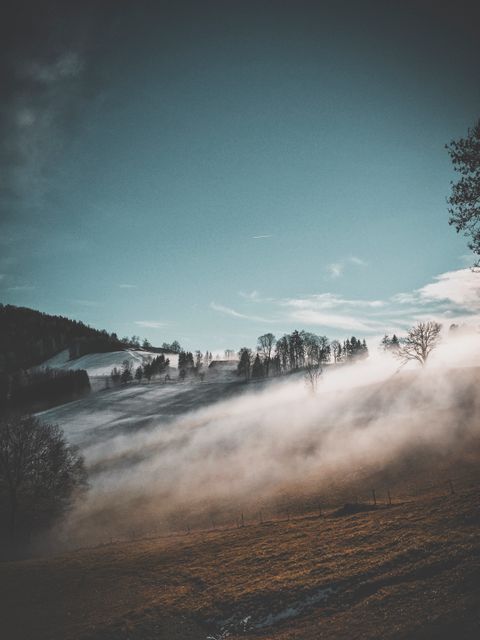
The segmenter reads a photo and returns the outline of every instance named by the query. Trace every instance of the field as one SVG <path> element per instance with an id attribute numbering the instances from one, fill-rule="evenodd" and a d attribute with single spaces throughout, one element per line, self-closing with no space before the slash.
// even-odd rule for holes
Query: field
<path id="1" fill-rule="evenodd" d="M 452 489 L 443 482 L 416 496 L 385 504 L 356 513 L 331 508 L 321 513 L 264 522 L 247 522 L 243 527 L 116 543 L 77 551 L 64 556 L 4 564 L 0 570 L 3 629 L 7 640 L 83 640 L 205 640 L 209 638 L 260 638 L 264 640 L 382 638 L 475 638 L 480 630 L 480 475 L 477 462 L 471 459 Z"/>

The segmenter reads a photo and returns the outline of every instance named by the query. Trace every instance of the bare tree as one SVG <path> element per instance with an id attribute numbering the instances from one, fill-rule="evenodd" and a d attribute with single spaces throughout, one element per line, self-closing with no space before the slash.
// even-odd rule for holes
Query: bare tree
<path id="1" fill-rule="evenodd" d="M 312 393 L 315 394 L 317 390 L 318 384 L 323 371 L 322 367 L 318 364 L 309 362 L 306 366 L 304 372 L 304 377 L 305 383 Z"/>
<path id="2" fill-rule="evenodd" d="M 330 348 L 331 346 L 331 352 L 333 356 L 334 363 L 336 364 L 340 360 L 341 356 L 342 349 L 341 345 L 339 341 L 335 339 L 331 343 Z"/>
<path id="3" fill-rule="evenodd" d="M 258 337 L 258 345 L 257 349 L 262 357 L 265 370 L 265 376 L 268 377 L 272 353 L 274 347 L 276 342 L 275 337 L 272 333 L 268 333 Z"/>
<path id="4" fill-rule="evenodd" d="M 424 367 L 429 356 L 437 345 L 440 339 L 441 324 L 433 321 L 426 322 L 419 322 L 409 330 L 407 337 L 403 340 L 396 352 L 397 355 L 404 363 L 411 360 L 416 360 Z"/>
<path id="5" fill-rule="evenodd" d="M 12 542 L 33 530 L 48 526 L 68 508 L 75 489 L 86 486 L 86 474 L 82 457 L 78 454 L 77 450 L 66 443 L 61 429 L 55 425 L 41 423 L 35 416 L 7 416 L 0 421 L 0 512 L 4 525 L 2 533 L 9 535 Z"/>

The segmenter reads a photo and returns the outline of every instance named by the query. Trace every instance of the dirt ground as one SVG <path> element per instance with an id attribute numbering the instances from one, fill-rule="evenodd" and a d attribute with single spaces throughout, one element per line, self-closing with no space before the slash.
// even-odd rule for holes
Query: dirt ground
<path id="1" fill-rule="evenodd" d="M 385 638 L 480 638 L 480 473 L 473 467 L 451 493 L 448 486 L 365 510 L 357 507 L 327 510 L 320 516 L 312 514 L 287 520 L 267 521 L 226 530 L 198 531 L 185 535 L 116 543 L 47 558 L 0 564 L 1 637 L 7 640 L 167 640 L 246 639 L 291 640 Z"/>

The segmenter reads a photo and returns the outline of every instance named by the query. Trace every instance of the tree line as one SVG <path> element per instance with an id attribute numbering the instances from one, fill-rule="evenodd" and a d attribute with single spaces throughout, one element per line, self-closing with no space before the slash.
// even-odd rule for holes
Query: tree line
<path id="1" fill-rule="evenodd" d="M 353 336 L 341 342 L 337 340 L 330 341 L 327 337 L 304 331 L 295 330 L 291 333 L 283 335 L 279 340 L 271 333 L 264 334 L 258 337 L 256 352 L 246 346 L 240 349 L 238 356 L 237 374 L 247 380 L 282 375 L 311 367 L 321 368 L 325 364 L 331 362 L 340 363 L 364 358 L 368 356 L 368 348 L 365 340 Z"/>

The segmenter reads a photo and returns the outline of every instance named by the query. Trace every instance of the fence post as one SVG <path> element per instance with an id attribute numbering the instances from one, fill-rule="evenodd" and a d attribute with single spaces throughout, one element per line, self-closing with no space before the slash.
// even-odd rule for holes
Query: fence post
<path id="1" fill-rule="evenodd" d="M 241 516 L 241 527 L 244 527 L 244 515 L 242 511 Z"/>
<path id="2" fill-rule="evenodd" d="M 455 492 L 452 480 L 450 479 L 449 478 L 448 482 L 450 489 L 451 494 L 454 495 L 455 493 Z"/>
<path id="3" fill-rule="evenodd" d="M 320 503 L 318 505 L 319 513 L 319 517 L 323 516 L 322 515 L 322 507 Z"/>
<path id="4" fill-rule="evenodd" d="M 263 521 L 262 510 L 260 510 L 260 524 L 263 524 Z"/>
<path id="5" fill-rule="evenodd" d="M 377 504 L 376 499 L 376 494 L 375 489 L 372 489 L 372 494 L 374 506 L 378 505 Z"/>
<path id="6" fill-rule="evenodd" d="M 387 490 L 388 498 L 388 503 L 390 507 L 392 503 L 391 498 L 390 490 Z"/>

